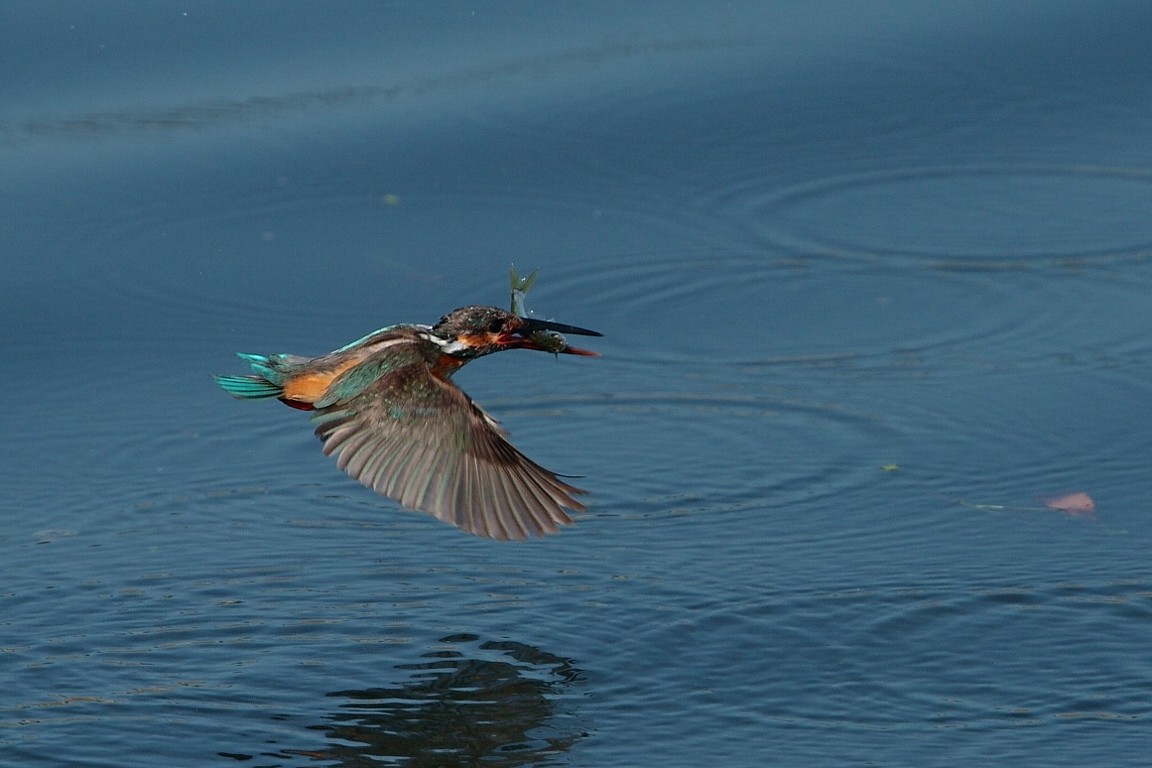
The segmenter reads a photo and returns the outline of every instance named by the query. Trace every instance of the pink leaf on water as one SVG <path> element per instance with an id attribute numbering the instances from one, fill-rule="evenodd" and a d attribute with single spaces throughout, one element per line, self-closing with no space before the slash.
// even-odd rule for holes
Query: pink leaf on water
<path id="1" fill-rule="evenodd" d="M 1087 493 L 1080 491 L 1050 496 L 1041 496 L 1037 499 L 1048 508 L 1062 512 L 1075 517 L 1095 517 L 1095 502 Z"/>

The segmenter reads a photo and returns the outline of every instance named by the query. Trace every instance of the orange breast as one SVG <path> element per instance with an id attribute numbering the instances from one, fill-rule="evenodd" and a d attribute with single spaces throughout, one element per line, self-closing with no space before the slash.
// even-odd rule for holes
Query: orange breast
<path id="1" fill-rule="evenodd" d="M 283 397 L 286 399 L 299 402 L 310 403 L 314 402 L 322 396 L 335 376 L 335 373 L 325 372 L 319 373 L 307 373 L 296 376 L 285 383 Z"/>
<path id="2" fill-rule="evenodd" d="M 304 372 L 288 380 L 284 385 L 284 391 L 282 399 L 307 404 L 314 403 L 322 397 L 334 379 L 342 373 L 357 364 L 360 360 L 350 359 L 334 369 L 329 370 Z"/>
<path id="3" fill-rule="evenodd" d="M 458 368 L 467 362 L 447 354 L 440 354 L 436 363 L 432 366 L 431 371 L 434 376 L 443 380 L 448 378 Z"/>

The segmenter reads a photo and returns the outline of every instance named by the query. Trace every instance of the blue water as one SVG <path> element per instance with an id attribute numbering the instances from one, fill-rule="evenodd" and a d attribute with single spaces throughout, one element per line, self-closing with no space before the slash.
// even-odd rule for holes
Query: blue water
<path id="1" fill-rule="evenodd" d="M 1152 424 L 1152 158 L 1148 146 L 1151 8 L 1140 2 L 907 2 L 478 4 L 12 2 L 0 8 L 0 225 L 3 229 L 0 376 L 8 401 L 0 491 L 0 749 L 8 766 L 252 765 L 842 766 L 966 765 L 1143 766 L 1152 747 L 1152 537 L 1148 501 Z M 483 541 L 378 497 L 334 469 L 301 414 L 274 403 L 236 403 L 208 375 L 241 371 L 233 351 L 320 354 L 393 322 L 428 322 L 464 303 L 506 304 L 509 264 L 541 273 L 527 303 L 537 314 L 603 331 L 600 359 L 509 353 L 469 365 L 455 380 L 508 427 L 518 448 L 589 490 L 589 512 L 557 536 L 524 544 Z M 1088 493 L 1094 514 L 1050 508 L 1044 497 Z"/>

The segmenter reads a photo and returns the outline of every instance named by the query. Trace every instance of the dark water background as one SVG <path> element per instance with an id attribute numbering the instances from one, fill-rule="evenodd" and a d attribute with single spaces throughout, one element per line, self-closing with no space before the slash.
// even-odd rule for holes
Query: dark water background
<path id="1" fill-rule="evenodd" d="M 512 766 L 1146 765 L 1152 746 L 1152 527 L 1149 514 L 1152 417 L 1152 7 L 1144 2 L 908 2 L 844 3 L 5 3 L 0 10 L 0 320 L 6 416 L 0 494 L 0 754 L 5 765 Z M 542 270 L 527 304 L 542 315 L 603 330 L 602 360 L 515 353 L 474 363 L 457 380 L 510 428 L 519 448 L 591 490 L 589 514 L 556 537 L 517 546 L 479 540 L 378 498 L 330 466 L 302 415 L 273 403 L 236 403 L 213 386 L 209 372 L 240 372 L 233 351 L 321 353 L 394 321 L 429 322 L 462 303 L 507 303 L 507 266 Z M 1063 514 L 1035 497 L 1078 490 L 1093 497 L 1096 515 Z"/>

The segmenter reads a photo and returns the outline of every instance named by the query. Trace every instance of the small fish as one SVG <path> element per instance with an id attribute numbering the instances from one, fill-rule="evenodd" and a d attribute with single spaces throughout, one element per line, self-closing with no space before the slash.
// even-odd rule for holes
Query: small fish
<path id="1" fill-rule="evenodd" d="M 535 281 L 539 270 L 535 270 L 523 279 L 519 277 L 513 264 L 510 268 L 510 276 L 511 294 L 510 309 L 513 314 L 523 317 L 527 317 L 528 313 L 525 309 L 524 300 L 527 293 Z M 569 346 L 565 337 L 557 331 L 549 329 L 540 329 L 530 332 L 529 338 L 542 350 L 557 354 L 566 352 Z"/>

